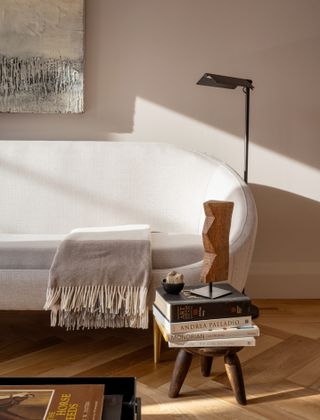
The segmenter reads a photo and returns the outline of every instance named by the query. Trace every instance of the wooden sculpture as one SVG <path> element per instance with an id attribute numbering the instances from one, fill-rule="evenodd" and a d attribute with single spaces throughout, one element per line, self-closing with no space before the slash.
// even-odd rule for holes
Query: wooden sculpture
<path id="1" fill-rule="evenodd" d="M 205 253 L 203 267 L 201 275 L 201 282 L 208 283 L 227 280 L 228 276 L 229 258 L 229 236 L 234 202 L 218 201 L 208 201 L 204 203 L 204 209 L 206 217 L 204 224 L 202 235 L 203 242 Z"/>
<path id="2" fill-rule="evenodd" d="M 203 228 L 202 236 L 205 254 L 204 255 L 203 267 L 200 278 L 203 283 L 209 283 L 209 288 L 201 288 L 193 291 L 193 293 L 208 297 L 218 297 L 213 295 L 212 286 L 212 282 L 224 281 L 228 279 L 229 256 L 229 236 L 234 203 L 225 201 L 208 201 L 204 203 L 204 209 L 206 217 Z M 216 291 L 218 294 L 218 289 Z"/>

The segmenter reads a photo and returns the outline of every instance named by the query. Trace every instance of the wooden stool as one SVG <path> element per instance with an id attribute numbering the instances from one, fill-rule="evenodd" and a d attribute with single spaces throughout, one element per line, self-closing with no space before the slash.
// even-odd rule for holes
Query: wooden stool
<path id="1" fill-rule="evenodd" d="M 245 389 L 240 361 L 236 353 L 244 347 L 229 347 L 207 348 L 181 348 L 177 356 L 173 372 L 168 395 L 172 398 L 177 398 L 191 364 L 193 354 L 199 354 L 201 358 L 201 369 L 202 375 L 206 377 L 210 376 L 213 359 L 215 357 L 224 356 L 225 367 L 228 378 L 238 403 L 242 405 L 246 405 L 246 398 Z M 154 359 L 155 364 L 160 363 L 161 345 L 163 337 L 162 333 L 154 317 L 153 320 Z"/>
<path id="2" fill-rule="evenodd" d="M 172 398 L 177 398 L 191 364 L 193 354 L 199 354 L 201 358 L 201 369 L 202 375 L 206 377 L 210 376 L 213 359 L 215 357 L 224 356 L 225 367 L 228 378 L 236 399 L 239 404 L 246 405 L 246 396 L 240 361 L 236 353 L 242 349 L 242 347 L 222 347 L 218 348 L 181 348 L 177 356 L 173 372 L 168 396 Z"/>

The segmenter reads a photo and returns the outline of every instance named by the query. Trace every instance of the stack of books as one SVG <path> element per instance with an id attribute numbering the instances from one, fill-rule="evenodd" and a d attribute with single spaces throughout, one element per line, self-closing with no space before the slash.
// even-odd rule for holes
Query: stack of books
<path id="1" fill-rule="evenodd" d="M 236 290 L 228 283 L 219 283 L 219 288 L 225 289 L 229 294 L 215 299 L 209 299 L 191 294 L 191 290 L 199 287 L 185 287 L 183 291 L 177 295 L 166 293 L 163 288 L 156 289 L 156 296 L 153 308 L 154 317 L 161 331 L 163 336 L 168 343 L 169 347 L 232 347 L 255 346 L 255 337 L 259 335 L 259 328 L 252 323 L 250 298 Z"/>

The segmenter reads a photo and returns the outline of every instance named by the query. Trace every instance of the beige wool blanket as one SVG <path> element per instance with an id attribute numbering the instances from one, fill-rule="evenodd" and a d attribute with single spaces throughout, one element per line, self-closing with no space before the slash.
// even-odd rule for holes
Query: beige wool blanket
<path id="1" fill-rule="evenodd" d="M 51 326 L 59 325 L 69 329 L 119 327 L 148 328 L 148 320 L 147 295 L 151 276 L 151 258 L 150 227 L 146 225 L 125 225 L 106 228 L 87 228 L 73 230 L 62 242 L 57 250 L 50 270 L 46 301 L 44 309 L 51 310 Z"/>

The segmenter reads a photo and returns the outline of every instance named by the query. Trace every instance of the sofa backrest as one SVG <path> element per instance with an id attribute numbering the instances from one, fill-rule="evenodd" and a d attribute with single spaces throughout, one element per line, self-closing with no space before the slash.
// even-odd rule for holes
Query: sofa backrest
<path id="1" fill-rule="evenodd" d="M 9 233 L 67 233 L 73 228 L 89 226 L 103 226 L 132 223 L 149 223 L 157 231 L 196 233 L 201 232 L 204 217 L 202 203 L 208 199 L 231 199 L 236 202 L 233 219 L 231 236 L 236 236 L 240 233 L 246 217 L 247 208 L 246 195 L 242 192 L 246 187 L 238 175 L 217 160 L 167 144 L 119 142 L 71 141 L 0 141 L 0 179 L 1 191 L 0 232 Z"/>

